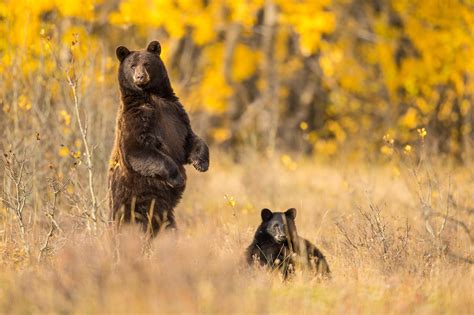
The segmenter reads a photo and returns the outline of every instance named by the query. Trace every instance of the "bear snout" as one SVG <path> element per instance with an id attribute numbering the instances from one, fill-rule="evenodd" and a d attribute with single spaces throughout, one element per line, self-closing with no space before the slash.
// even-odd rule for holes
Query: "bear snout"
<path id="1" fill-rule="evenodd" d="M 148 73 L 145 67 L 143 66 L 138 66 L 135 68 L 134 77 L 133 75 L 134 84 L 136 84 L 138 86 L 143 86 L 147 84 L 150 80 Z"/>
<path id="2" fill-rule="evenodd" d="M 276 225 L 272 228 L 274 229 L 273 234 L 274 232 L 274 237 L 277 242 L 282 242 L 286 241 L 286 235 L 280 225 Z"/>

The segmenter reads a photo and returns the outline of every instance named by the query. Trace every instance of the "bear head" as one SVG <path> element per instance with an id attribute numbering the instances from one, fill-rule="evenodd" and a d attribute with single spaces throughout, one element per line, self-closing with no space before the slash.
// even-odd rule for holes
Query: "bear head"
<path id="1" fill-rule="evenodd" d="M 161 51 L 161 44 L 157 41 L 153 41 L 148 44 L 146 49 L 135 51 L 131 51 L 127 48 L 123 46 L 116 47 L 116 55 L 120 63 L 118 76 L 120 86 L 122 93 L 131 94 L 153 93 L 161 97 L 173 97 L 174 95 L 165 66 L 160 57 Z"/>
<path id="2" fill-rule="evenodd" d="M 297 234 L 295 222 L 296 214 L 296 208 L 291 208 L 284 212 L 273 212 L 266 208 L 261 210 L 261 214 L 262 222 L 257 232 L 269 236 L 274 243 L 283 244 L 294 243 L 297 239 Z"/>

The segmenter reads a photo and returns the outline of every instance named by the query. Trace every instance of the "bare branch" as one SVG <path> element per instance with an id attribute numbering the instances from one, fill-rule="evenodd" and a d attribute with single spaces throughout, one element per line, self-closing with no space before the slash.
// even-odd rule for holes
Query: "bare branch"
<path id="1" fill-rule="evenodd" d="M 80 113 L 80 104 L 78 94 L 78 79 L 75 73 L 75 62 L 74 58 L 72 58 L 70 66 L 66 71 L 66 76 L 67 80 L 72 92 L 73 96 L 73 102 L 75 111 L 75 115 L 77 120 L 85 152 L 86 164 L 87 169 L 88 173 L 88 183 L 90 196 L 92 205 L 91 204 L 91 209 L 88 217 L 90 221 L 88 220 L 88 227 L 95 232 L 97 228 L 97 217 L 98 205 L 94 188 L 94 182 L 93 169 L 92 154 L 88 140 L 87 135 L 87 127 L 82 121 Z M 90 220 L 92 223 L 92 227 L 91 227 Z M 73 45 L 76 43 L 74 41 Z"/>
<path id="2" fill-rule="evenodd" d="M 38 258 L 39 262 L 50 247 L 50 242 L 56 230 L 62 231 L 57 222 L 55 218 L 57 199 L 60 192 L 66 187 L 67 183 L 63 183 L 60 187 L 56 187 L 56 183 L 53 178 L 50 183 L 50 187 L 52 188 L 53 194 L 53 202 L 52 200 L 51 208 L 45 211 L 45 215 L 50 221 L 50 226 L 49 231 L 45 239 L 43 246 L 41 248 Z"/>

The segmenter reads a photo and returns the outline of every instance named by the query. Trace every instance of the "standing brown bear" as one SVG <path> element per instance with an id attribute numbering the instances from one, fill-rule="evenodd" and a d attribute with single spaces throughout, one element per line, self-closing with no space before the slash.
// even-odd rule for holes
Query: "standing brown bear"
<path id="1" fill-rule="evenodd" d="M 200 172 L 208 171 L 209 163 L 209 151 L 206 143 L 193 132 L 188 115 L 172 89 L 165 66 L 160 57 L 161 47 L 159 41 L 152 41 L 145 50 L 131 51 L 122 45 L 115 50 L 120 64 L 118 74 L 121 96 L 121 106 L 118 112 L 114 147 L 112 151 L 109 178 L 110 204 L 112 220 L 137 221 L 142 227 L 155 233 L 164 228 L 176 228 L 173 210 L 179 202 L 185 189 L 186 177 L 184 165 L 190 163 Z"/>

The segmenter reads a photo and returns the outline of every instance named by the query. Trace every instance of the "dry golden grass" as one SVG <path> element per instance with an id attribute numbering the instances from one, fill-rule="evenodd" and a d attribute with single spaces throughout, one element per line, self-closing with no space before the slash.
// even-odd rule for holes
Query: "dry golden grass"
<path id="1" fill-rule="evenodd" d="M 216 313 L 220 314 L 281 313 L 315 314 L 320 313 L 426 314 L 433 313 L 469 314 L 474 310 L 472 248 L 468 233 L 452 219 L 462 221 L 468 229 L 472 229 L 474 177 L 465 168 L 459 169 L 439 165 L 420 169 L 417 185 L 409 168 L 394 171 L 392 166 L 318 162 L 301 158 L 295 171 L 287 170 L 278 158 L 245 157 L 237 164 L 218 150 L 214 150 L 212 167 L 208 173 L 200 174 L 188 168 L 188 187 L 183 200 L 176 211 L 179 230 L 176 234 L 161 234 L 150 243 L 133 227 L 124 228 L 118 233 L 101 223 L 95 236 L 88 231 L 83 217 L 71 215 L 66 202 L 58 203 L 57 221 L 62 230 L 55 231 L 42 258 L 38 257 L 49 230 L 47 221 L 26 220 L 26 240 L 29 246 L 29 256 L 25 252 L 15 215 L 10 212 L 2 213 L 0 229 L 0 313 L 160 313 L 165 314 Z M 294 206 L 298 209 L 297 226 L 301 235 L 313 241 L 326 254 L 334 276 L 330 281 L 315 281 L 299 273 L 290 281 L 283 283 L 279 275 L 265 270 L 250 270 L 243 263 L 243 253 L 260 221 L 260 210 L 263 206 L 278 211 Z M 429 224 L 435 237 L 430 234 L 418 194 L 431 197 L 425 205 L 433 213 L 439 211 L 444 216 L 430 217 Z M 105 184 L 101 182 L 99 192 L 105 193 Z"/>

